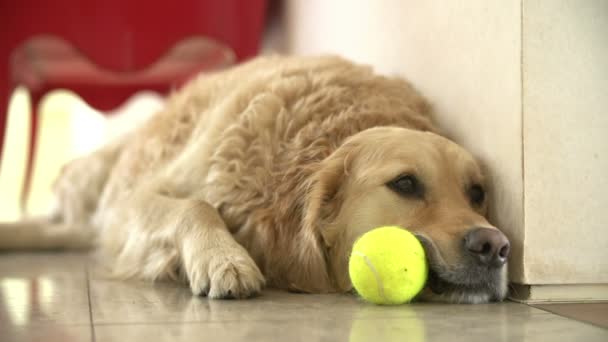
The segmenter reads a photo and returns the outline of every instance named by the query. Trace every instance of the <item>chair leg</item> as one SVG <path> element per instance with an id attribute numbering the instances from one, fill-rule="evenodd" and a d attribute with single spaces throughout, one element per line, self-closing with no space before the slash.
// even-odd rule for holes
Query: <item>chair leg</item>
<path id="1" fill-rule="evenodd" d="M 9 87 L 5 87 L 4 85 L 0 85 L 0 164 L 1 166 L 5 139 L 7 126 L 8 114 L 9 97 L 12 92 Z"/>
<path id="2" fill-rule="evenodd" d="M 39 130 L 39 119 L 38 111 L 40 96 L 31 93 L 31 111 L 30 130 L 29 145 L 22 191 L 21 193 L 20 204 L 22 214 L 26 214 L 27 203 L 31 189 L 32 178 L 33 176 L 34 161 L 36 153 Z"/>

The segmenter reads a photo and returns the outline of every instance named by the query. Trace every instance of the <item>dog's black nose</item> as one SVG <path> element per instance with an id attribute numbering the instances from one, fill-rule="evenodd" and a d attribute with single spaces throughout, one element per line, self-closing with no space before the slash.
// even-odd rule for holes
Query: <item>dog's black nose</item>
<path id="1" fill-rule="evenodd" d="M 509 241 L 505 235 L 497 229 L 483 228 L 474 228 L 467 233 L 464 238 L 464 244 L 467 251 L 473 256 L 484 264 L 493 267 L 499 267 L 505 264 L 510 251 L 510 245 Z"/>

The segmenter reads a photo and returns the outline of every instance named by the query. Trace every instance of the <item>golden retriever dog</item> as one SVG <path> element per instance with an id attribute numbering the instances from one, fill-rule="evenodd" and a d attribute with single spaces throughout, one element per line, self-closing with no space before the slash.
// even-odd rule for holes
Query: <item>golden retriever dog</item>
<path id="1" fill-rule="evenodd" d="M 427 286 L 418 299 L 451 302 L 476 303 L 505 299 L 507 291 L 506 261 L 510 247 L 507 238 L 484 217 L 487 209 L 486 182 L 481 166 L 469 152 L 438 134 L 427 103 L 407 81 L 374 74 L 372 70 L 337 57 L 262 57 L 223 72 L 200 75 L 169 99 L 164 109 L 130 134 L 85 157 L 67 164 L 54 186 L 57 204 L 49 216 L 0 225 L 0 249 L 45 249 L 96 246 L 114 274 L 120 278 L 170 279 L 187 283 L 194 294 L 217 298 L 246 298 L 258 294 L 264 286 L 309 293 L 351 292 L 347 266 L 351 247 L 360 235 L 378 226 L 397 225 L 411 230 L 424 244 L 431 269 Z"/>

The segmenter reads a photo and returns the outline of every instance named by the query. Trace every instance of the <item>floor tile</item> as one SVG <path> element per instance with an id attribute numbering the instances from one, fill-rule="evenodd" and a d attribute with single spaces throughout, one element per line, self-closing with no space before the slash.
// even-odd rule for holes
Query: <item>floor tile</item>
<path id="1" fill-rule="evenodd" d="M 297 320 L 232 321 L 207 323 L 143 324 L 113 325 L 96 326 L 96 341 L 101 342 L 124 341 L 170 341 L 174 342 L 198 340 L 213 341 L 391 341 L 464 341 L 468 342 L 481 341 L 583 341 L 587 342 L 604 341 L 608 338 L 608 332 L 599 328 L 574 321 L 570 321 L 555 315 L 535 315 L 533 319 L 511 318 L 488 316 L 484 319 L 472 320 L 465 317 L 446 317 L 442 319 L 427 319 L 417 316 L 376 319 L 352 319 L 340 317 L 333 317 L 321 311 L 316 313 L 316 317 L 303 317 Z"/>
<path id="2" fill-rule="evenodd" d="M 594 324 L 601 327 L 608 328 L 608 303 L 558 303 L 553 304 L 544 304 L 532 305 L 535 307 L 544 310 L 566 317 Z"/>
<path id="3" fill-rule="evenodd" d="M 91 298 L 93 322 L 97 324 L 128 323 L 208 322 L 231 321 L 294 320 L 316 316 L 321 312 L 333 316 L 351 316 L 355 314 L 360 318 L 378 318 L 405 317 L 417 314 L 430 318 L 443 317 L 447 315 L 460 316 L 465 315 L 482 316 L 489 312 L 493 314 L 504 313 L 522 315 L 546 314 L 546 312 L 523 305 L 512 303 L 477 305 L 452 305 L 448 307 L 444 305 L 428 303 L 389 307 L 372 305 L 361 301 L 351 295 L 315 295 L 293 294 L 275 290 L 266 290 L 258 297 L 247 300 L 210 300 L 206 298 L 193 296 L 186 286 L 168 283 L 160 283 L 153 285 L 146 283 L 91 279 Z"/>
<path id="4" fill-rule="evenodd" d="M 35 254 L 17 253 L 19 254 L 0 254 L 0 325 L 9 325 L 17 327 L 23 327 L 31 325 L 78 324 L 90 325 L 90 316 L 86 272 L 86 256 L 78 254 L 68 254 L 64 255 L 51 253 Z"/>
<path id="5" fill-rule="evenodd" d="M 93 321 L 98 324 L 125 323 L 203 322 L 252 320 L 296 317 L 316 313 L 322 310 L 330 312 L 334 312 L 350 308 L 359 302 L 353 297 L 345 295 L 303 295 L 291 294 L 279 291 L 267 290 L 259 297 L 247 300 L 210 300 L 204 297 L 193 296 L 188 287 L 167 283 L 160 283 L 153 285 L 146 283 L 113 281 L 93 279 L 91 283 L 91 298 Z"/>
<path id="6" fill-rule="evenodd" d="M 92 341 L 91 327 L 80 325 L 50 325 L 28 326 L 8 326 L 4 325 L 0 317 L 0 341 L 5 342 L 64 342 L 79 342 Z"/>
<path id="7" fill-rule="evenodd" d="M 312 295 L 294 294 L 273 290 L 265 290 L 261 296 L 248 300 L 212 300 L 192 296 L 187 286 L 173 283 L 156 283 L 110 280 L 89 264 L 86 255 L 45 253 L 41 254 L 0 254 L 0 341 L 147 341 L 257 341 L 371 341 L 548 341 L 608 341 L 608 330 L 564 317 L 526 305 L 510 302 L 480 305 L 451 305 L 423 303 L 390 307 L 368 304 L 351 295 Z"/>

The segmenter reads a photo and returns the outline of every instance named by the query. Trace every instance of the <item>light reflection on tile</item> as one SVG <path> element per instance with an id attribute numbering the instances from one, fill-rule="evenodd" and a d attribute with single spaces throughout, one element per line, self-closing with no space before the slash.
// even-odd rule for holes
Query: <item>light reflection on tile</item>
<path id="1" fill-rule="evenodd" d="M 4 324 L 8 323 L 12 326 L 17 326 L 48 324 L 90 324 L 85 266 L 86 257 L 70 255 L 43 254 L 39 255 L 29 254 L 14 254 L 9 257 L 5 256 L 0 257 L 0 316 Z"/>
<path id="2" fill-rule="evenodd" d="M 13 325 L 22 326 L 28 323 L 30 314 L 29 296 L 31 289 L 30 282 L 24 279 L 18 278 L 7 278 L 0 280 L 0 292 L 2 296 L 0 303 L 2 303 L 2 307 L 6 309 L 7 315 Z"/>

